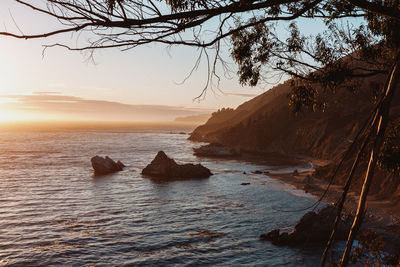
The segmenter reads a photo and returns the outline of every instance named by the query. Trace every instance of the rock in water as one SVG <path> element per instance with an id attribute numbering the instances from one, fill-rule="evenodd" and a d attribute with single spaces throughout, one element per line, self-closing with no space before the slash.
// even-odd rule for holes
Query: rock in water
<path id="1" fill-rule="evenodd" d="M 301 246 L 307 243 L 314 243 L 325 242 L 329 239 L 335 218 L 336 214 L 337 208 L 333 206 L 327 206 L 317 213 L 312 211 L 305 214 L 296 225 L 291 233 L 283 232 L 281 234 L 279 229 L 273 230 L 266 234 L 259 235 L 261 240 L 268 240 L 277 245 Z M 340 221 L 336 235 L 337 240 L 345 240 L 350 229 L 350 223 L 344 221 Z"/>
<path id="2" fill-rule="evenodd" d="M 120 161 L 116 161 L 118 162 L 116 164 L 121 168 L 127 167 Z"/>
<path id="3" fill-rule="evenodd" d="M 177 179 L 182 178 L 207 178 L 212 175 L 209 169 L 205 167 L 200 164 L 185 164 L 181 165 L 177 164 L 174 160 L 168 157 L 163 151 L 159 151 L 153 161 L 142 170 L 142 174 L 152 177 L 157 178 Z"/>
<path id="4" fill-rule="evenodd" d="M 279 238 L 280 234 L 280 229 L 275 229 L 277 230 L 273 230 L 266 234 L 261 234 L 260 237 L 261 240 L 268 240 L 272 241 L 273 240 L 277 240 Z"/>
<path id="5" fill-rule="evenodd" d="M 119 162 L 116 162 L 107 156 L 105 158 L 98 156 L 94 156 L 96 157 L 91 158 L 92 168 L 93 166 L 95 176 L 103 175 L 113 173 L 120 171 L 122 171 L 125 166 L 122 162 L 118 161 Z"/>

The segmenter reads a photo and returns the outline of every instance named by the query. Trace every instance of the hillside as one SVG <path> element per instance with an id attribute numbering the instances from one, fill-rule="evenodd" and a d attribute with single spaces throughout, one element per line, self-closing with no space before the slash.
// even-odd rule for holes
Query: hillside
<path id="1" fill-rule="evenodd" d="M 369 115 L 374 106 L 373 100 L 374 90 L 382 87 L 385 76 L 370 78 L 357 79 L 359 89 L 355 91 L 350 91 L 345 88 L 341 88 L 334 93 L 317 87 L 317 92 L 327 99 L 328 105 L 324 111 L 304 111 L 296 115 L 291 111 L 288 105 L 288 94 L 290 90 L 289 81 L 273 88 L 249 101 L 244 103 L 234 110 L 229 109 L 214 113 L 207 123 L 195 129 L 189 138 L 194 141 L 198 141 L 218 143 L 237 148 L 245 151 L 280 154 L 291 157 L 295 156 L 310 157 L 328 160 L 332 160 L 332 164 L 319 172 L 322 179 L 326 179 L 355 136 L 358 130 Z M 400 191 L 398 179 L 378 169 L 377 174 L 380 178 L 375 181 L 374 191 L 379 194 L 400 195 Z M 392 118 L 400 118 L 400 92 L 397 92 L 391 111 Z M 342 184 L 345 178 L 344 170 L 335 182 Z M 363 180 L 359 174 L 354 189 Z M 345 166 L 350 166 L 351 160 L 345 161 Z"/>
<path id="2" fill-rule="evenodd" d="M 179 117 L 175 118 L 174 122 L 180 123 L 195 124 L 199 125 L 200 124 L 206 123 L 211 116 L 211 114 L 200 114 L 198 115 L 194 115 L 182 117 Z"/>
<path id="3" fill-rule="evenodd" d="M 236 110 L 228 109 L 214 113 L 207 123 L 195 129 L 189 139 L 195 141 L 214 142 L 237 147 L 247 150 L 262 152 L 270 152 L 288 155 L 309 156 L 325 159 L 333 159 L 344 150 L 362 123 L 368 116 L 374 106 L 372 99 L 376 83 L 383 84 L 383 76 L 378 79 L 360 79 L 360 89 L 354 93 L 342 88 L 335 93 L 319 89 L 319 93 L 328 99 L 328 107 L 323 111 L 304 111 L 296 115 L 289 109 L 287 96 L 290 91 L 289 81 L 277 86 L 241 105 Z M 399 99 L 397 95 L 392 111 L 400 110 Z M 395 117 L 399 112 L 394 112 Z"/>

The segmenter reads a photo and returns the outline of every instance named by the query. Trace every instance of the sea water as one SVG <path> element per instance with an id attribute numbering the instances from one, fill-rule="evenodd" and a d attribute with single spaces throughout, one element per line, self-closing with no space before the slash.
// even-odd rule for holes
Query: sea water
<path id="1" fill-rule="evenodd" d="M 254 170 L 279 171 L 280 167 L 237 160 L 198 158 L 193 155 L 192 148 L 201 145 L 187 140 L 188 135 L 164 129 L 153 130 L 113 131 L 80 130 L 31 132 L 25 131 L 0 133 L 0 265 L 11 266 L 222 266 L 316 266 L 322 249 L 307 245 L 300 248 L 278 247 L 266 241 L 259 241 L 259 235 L 275 228 L 291 228 L 305 212 L 284 212 L 280 210 L 302 208 L 314 203 L 315 197 L 298 190 L 291 186 L 262 174 L 252 174 Z M 155 156 L 160 149 L 179 163 L 201 163 L 215 174 L 207 179 L 166 182 L 157 182 L 142 176 L 141 171 Z M 121 172 L 97 178 L 93 177 L 90 158 L 96 155 L 109 156 L 115 160 L 121 160 L 127 167 Z M 285 170 L 306 168 L 308 166 L 281 166 Z M 244 187 L 241 183 L 251 183 Z"/>

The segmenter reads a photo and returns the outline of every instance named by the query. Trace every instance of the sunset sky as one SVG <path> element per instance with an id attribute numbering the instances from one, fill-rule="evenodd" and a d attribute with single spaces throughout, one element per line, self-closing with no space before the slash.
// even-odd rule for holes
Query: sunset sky
<path id="1" fill-rule="evenodd" d="M 118 120 L 169 120 L 178 115 L 191 115 L 199 113 L 209 113 L 221 107 L 234 107 L 265 91 L 269 86 L 250 88 L 240 86 L 235 75 L 230 80 L 223 77 L 220 87 L 225 93 L 209 91 L 206 98 L 200 102 L 193 102 L 194 98 L 199 95 L 206 81 L 206 65 L 202 64 L 197 72 L 182 85 L 177 84 L 185 78 L 195 63 L 197 53 L 196 49 L 185 47 L 176 47 L 169 49 L 160 45 L 148 45 L 124 52 L 116 49 L 98 51 L 95 55 L 95 62 L 87 61 L 88 56 L 78 52 L 72 52 L 62 48 L 47 49 L 42 58 L 42 44 L 50 44 L 58 41 L 75 42 L 78 36 L 64 36 L 60 37 L 27 41 L 4 37 L 0 37 L 0 120 Z M 7 30 L 15 32 L 36 33 L 42 29 L 54 27 L 55 23 L 42 15 L 38 16 L 28 8 L 21 8 L 10 0 L 0 0 L 1 31 Z M 229 60 L 229 54 L 225 51 L 225 57 Z M 13 21 L 17 21 L 18 29 Z"/>

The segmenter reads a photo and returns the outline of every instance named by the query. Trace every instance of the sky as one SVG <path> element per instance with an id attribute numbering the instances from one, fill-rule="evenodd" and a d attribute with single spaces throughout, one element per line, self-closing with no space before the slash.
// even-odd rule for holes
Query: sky
<path id="1" fill-rule="evenodd" d="M 200 101 L 193 101 L 202 91 L 207 80 L 207 66 L 204 59 L 197 70 L 186 81 L 185 79 L 196 62 L 199 51 L 195 48 L 177 46 L 170 48 L 160 45 L 148 45 L 125 51 L 114 49 L 97 50 L 92 61 L 85 53 L 70 51 L 59 47 L 49 48 L 43 54 L 43 45 L 58 43 L 75 44 L 87 38 L 85 34 L 68 34 L 45 39 L 23 40 L 0 36 L 0 121 L 42 120 L 139 121 L 170 121 L 178 117 L 200 114 L 209 114 L 220 108 L 227 107 L 235 108 L 242 103 L 270 89 L 274 84 L 264 83 L 255 87 L 241 86 L 235 73 L 237 68 L 230 56 L 229 47 L 222 47 L 222 55 L 230 64 L 232 70 L 231 77 L 221 75 L 220 90 L 208 90 L 205 98 Z M 0 0 L 0 31 L 31 34 L 40 33 L 46 30 L 57 29 L 57 22 L 26 7 L 19 5 L 13 0 Z M 322 31 L 324 27 L 322 20 L 299 20 L 299 27 L 303 34 L 314 34 Z M 278 26 L 277 31 L 284 35 L 287 30 L 287 23 Z M 45 3 L 41 0 L 32 1 L 36 3 Z"/>
<path id="2" fill-rule="evenodd" d="M 126 51 L 115 49 L 102 50 L 95 53 L 94 62 L 89 60 L 87 55 L 62 48 L 47 49 L 43 57 L 43 44 L 49 44 L 59 41 L 76 42 L 76 36 L 63 35 L 55 38 L 32 40 L 22 40 L 0 36 L 0 121 L 27 120 L 103 120 L 130 120 L 126 109 L 111 112 L 108 117 L 103 115 L 108 112 L 99 112 L 103 107 L 103 111 L 112 107 L 131 106 L 132 121 L 155 120 L 169 120 L 178 115 L 186 115 L 181 111 L 188 110 L 187 115 L 209 113 L 223 107 L 236 107 L 240 104 L 265 91 L 270 87 L 261 86 L 253 88 L 240 86 L 235 75 L 229 79 L 223 77 L 220 87 L 222 91 L 208 92 L 206 98 L 201 101 L 192 101 L 201 93 L 207 78 L 205 61 L 199 68 L 185 83 L 181 84 L 195 63 L 198 50 L 186 47 L 177 47 L 170 49 L 160 45 L 149 45 Z M 54 23 L 45 16 L 37 15 L 28 8 L 21 8 L 11 0 L 0 0 L 0 31 L 8 30 L 13 32 L 34 33 L 53 27 Z M 91 109 L 83 112 L 82 108 L 85 101 L 91 102 Z M 172 116 L 159 116 L 161 106 L 165 106 L 165 111 Z M 59 102 L 70 98 L 68 110 Z M 135 112 L 145 105 L 149 114 Z M 224 55 L 229 58 L 228 51 Z M 55 101 L 54 98 L 65 99 Z M 156 112 L 151 112 L 153 107 Z"/>

